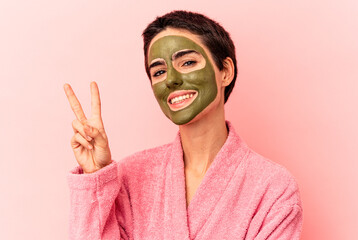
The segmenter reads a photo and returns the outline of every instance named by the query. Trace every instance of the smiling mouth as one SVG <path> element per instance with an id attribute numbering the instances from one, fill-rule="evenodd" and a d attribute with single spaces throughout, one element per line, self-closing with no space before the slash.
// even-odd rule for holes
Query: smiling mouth
<path id="1" fill-rule="evenodd" d="M 197 91 L 193 90 L 183 90 L 179 91 L 176 91 L 170 94 L 168 98 L 167 102 L 169 106 L 172 111 L 177 111 L 187 107 L 188 106 L 194 101 L 198 94 Z"/>

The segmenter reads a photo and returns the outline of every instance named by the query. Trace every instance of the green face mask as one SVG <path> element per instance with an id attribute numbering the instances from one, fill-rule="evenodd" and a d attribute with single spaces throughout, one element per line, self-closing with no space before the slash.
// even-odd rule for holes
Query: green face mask
<path id="1" fill-rule="evenodd" d="M 163 37 L 154 42 L 149 51 L 148 57 L 149 65 L 155 59 L 160 59 L 165 65 L 164 71 L 157 71 L 161 74 L 165 72 L 160 82 L 154 82 L 156 75 L 151 73 L 151 78 L 153 83 L 152 88 L 155 96 L 164 114 L 173 122 L 178 125 L 186 124 L 206 108 L 216 98 L 217 92 L 217 87 L 214 69 L 210 61 L 203 48 L 188 38 L 181 36 L 174 36 L 173 35 Z M 179 110 L 174 109 L 170 99 L 174 96 L 179 95 L 174 92 L 182 90 L 188 90 L 194 93 L 193 101 Z M 182 51 L 194 50 L 201 59 L 202 66 L 198 68 L 191 68 L 190 64 L 196 64 L 195 61 L 186 61 L 185 59 L 181 62 L 173 57 L 177 53 Z M 192 94 L 187 94 L 186 97 L 189 98 Z M 189 65 L 187 69 L 184 68 Z M 170 94 L 171 98 L 168 98 Z"/>

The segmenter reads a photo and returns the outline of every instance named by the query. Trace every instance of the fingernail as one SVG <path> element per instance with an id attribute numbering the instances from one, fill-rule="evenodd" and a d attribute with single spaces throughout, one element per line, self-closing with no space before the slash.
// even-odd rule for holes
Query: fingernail
<path id="1" fill-rule="evenodd" d="M 87 140 L 90 141 L 93 139 L 89 136 L 86 136 Z"/>
<path id="2" fill-rule="evenodd" d="M 88 148 L 91 149 L 92 149 L 92 145 L 88 145 Z"/>

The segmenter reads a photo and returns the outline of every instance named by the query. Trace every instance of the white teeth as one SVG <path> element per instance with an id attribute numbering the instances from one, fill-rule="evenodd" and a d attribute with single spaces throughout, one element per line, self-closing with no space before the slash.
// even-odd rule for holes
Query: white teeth
<path id="1" fill-rule="evenodd" d="M 187 94 L 185 95 L 179 96 L 171 99 L 170 102 L 172 104 L 182 101 L 189 98 L 193 97 L 194 94 Z"/>

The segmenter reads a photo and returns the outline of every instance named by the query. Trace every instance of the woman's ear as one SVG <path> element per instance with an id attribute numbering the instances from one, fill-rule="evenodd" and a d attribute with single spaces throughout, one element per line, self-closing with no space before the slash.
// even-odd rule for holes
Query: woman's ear
<path id="1" fill-rule="evenodd" d="M 232 81 L 234 77 L 235 67 L 233 62 L 231 58 L 230 57 L 226 57 L 223 61 L 223 70 L 222 86 L 228 86 Z"/>

